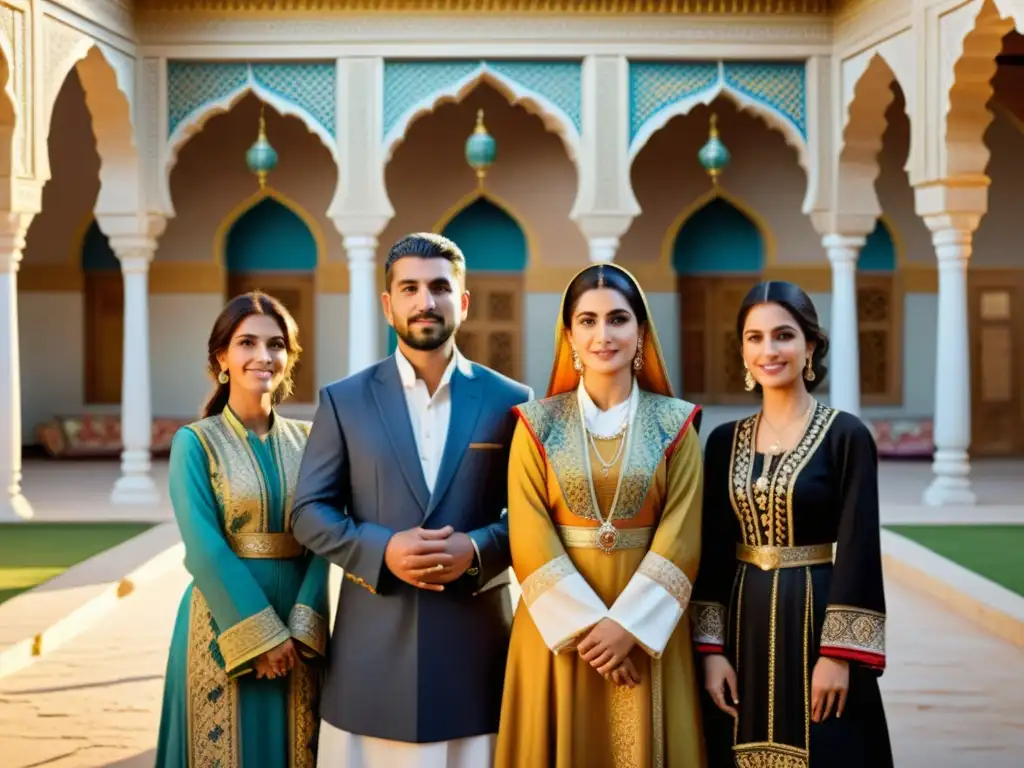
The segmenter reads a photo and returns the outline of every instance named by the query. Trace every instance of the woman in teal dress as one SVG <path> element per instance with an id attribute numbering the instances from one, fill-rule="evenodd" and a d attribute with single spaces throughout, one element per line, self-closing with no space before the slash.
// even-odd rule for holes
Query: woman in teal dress
<path id="1" fill-rule="evenodd" d="M 170 648 L 156 762 L 157 768 L 234 768 L 254 766 L 313 768 L 316 763 L 321 665 L 327 643 L 327 562 L 303 549 L 290 533 L 289 512 L 310 424 L 280 417 L 273 407 L 291 392 L 291 376 L 300 351 L 295 322 L 279 301 L 256 291 L 233 299 L 218 317 L 209 340 L 209 368 L 219 383 L 200 420 L 178 431 L 172 443 L 169 476 L 170 494 L 185 548 L 185 566 L 193 577 L 180 605 Z"/>

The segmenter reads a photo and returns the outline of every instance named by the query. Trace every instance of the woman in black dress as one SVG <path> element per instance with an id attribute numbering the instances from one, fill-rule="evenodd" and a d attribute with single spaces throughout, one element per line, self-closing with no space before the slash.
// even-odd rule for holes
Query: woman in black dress
<path id="1" fill-rule="evenodd" d="M 695 645 L 704 662 L 705 688 L 715 705 L 705 714 L 710 766 L 749 768 L 886 768 L 893 765 L 887 726 L 877 679 L 885 665 L 885 604 L 881 566 L 876 448 L 870 432 L 857 417 L 819 404 L 810 394 L 824 377 L 828 342 L 809 296 L 791 282 L 771 281 L 756 285 L 744 299 L 737 321 L 748 389 L 762 394 L 762 410 L 753 416 L 717 427 L 706 444 L 702 557 L 691 606 Z"/>

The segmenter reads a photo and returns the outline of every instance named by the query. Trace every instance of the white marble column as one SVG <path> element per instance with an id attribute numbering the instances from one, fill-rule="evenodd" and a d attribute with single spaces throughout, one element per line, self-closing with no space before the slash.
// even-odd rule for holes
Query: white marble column
<path id="1" fill-rule="evenodd" d="M 380 310 L 378 296 L 381 292 L 376 284 L 376 271 L 375 256 L 377 244 L 377 237 L 364 235 L 344 236 L 343 242 L 347 255 L 349 267 L 349 376 L 370 366 L 379 359 L 378 321 Z"/>
<path id="2" fill-rule="evenodd" d="M 860 385 L 858 319 L 856 283 L 856 267 L 859 253 L 865 242 L 865 237 L 836 234 L 825 235 L 823 242 L 831 265 L 832 285 L 832 313 L 830 333 L 831 350 L 829 356 L 829 403 L 833 407 L 856 415 L 860 414 Z"/>
<path id="3" fill-rule="evenodd" d="M 933 464 L 933 481 L 924 494 L 924 503 L 931 506 L 972 506 L 977 502 L 969 480 L 970 464 L 968 451 L 971 437 L 971 410 L 970 365 L 967 269 L 972 249 L 972 230 L 945 228 L 933 230 L 932 236 L 937 255 L 939 284 L 937 342 L 936 395 L 934 422 L 934 436 L 936 447 Z"/>
<path id="4" fill-rule="evenodd" d="M 32 508 L 21 491 L 22 465 L 21 461 L 22 435 L 20 386 L 21 382 L 20 369 L 17 274 L 25 243 L 28 221 L 11 221 L 0 232 L 0 523 L 33 518 Z M 7 214 L 12 218 L 18 218 L 16 214 Z"/>
<path id="5" fill-rule="evenodd" d="M 123 446 L 120 478 L 116 481 L 111 497 L 114 504 L 133 505 L 154 505 L 160 502 L 161 495 L 151 476 L 151 455 L 152 417 L 149 339 L 148 271 L 157 244 L 149 237 L 111 237 L 111 246 L 121 263 L 124 286 L 124 331 L 123 354 L 121 429 Z"/>

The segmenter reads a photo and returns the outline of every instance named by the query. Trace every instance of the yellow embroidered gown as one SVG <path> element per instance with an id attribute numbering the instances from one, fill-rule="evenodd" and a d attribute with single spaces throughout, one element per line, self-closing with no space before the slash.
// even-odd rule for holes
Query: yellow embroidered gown
<path id="1" fill-rule="evenodd" d="M 556 336 L 556 361 L 548 398 L 516 407 L 519 418 L 510 453 L 508 513 L 513 567 L 523 590 L 514 620 L 507 666 L 495 768 L 613 768 L 657 766 L 699 768 L 705 764 L 697 685 L 689 624 L 684 618 L 700 555 L 702 464 L 694 422 L 699 408 L 671 397 L 654 329 L 650 325 L 645 336 L 645 364 L 635 379 L 623 452 L 604 477 L 598 455 L 586 436 L 578 383 L 560 327 Z M 606 616 L 623 625 L 638 640 L 631 657 L 643 681 L 634 688 L 619 687 L 604 678 L 577 654 L 576 644 Z M 600 547 L 599 518 L 606 519 L 614 503 L 614 545 L 608 553 Z M 615 454 L 618 440 L 599 440 L 596 446 L 605 462 Z"/>
<path id="2" fill-rule="evenodd" d="M 276 416 L 264 440 L 245 428 L 228 408 L 222 414 L 201 420 L 177 432 L 172 445 L 169 482 L 171 498 L 185 547 L 185 564 L 194 579 L 182 598 L 170 648 L 156 761 L 157 768 L 237 768 L 261 765 L 294 768 L 311 768 L 315 765 L 320 677 L 318 662 L 325 653 L 327 633 L 327 562 L 306 552 L 289 532 L 290 507 L 310 424 Z M 255 678 L 252 660 L 291 637 L 306 661 L 287 676 L 272 680 Z"/>

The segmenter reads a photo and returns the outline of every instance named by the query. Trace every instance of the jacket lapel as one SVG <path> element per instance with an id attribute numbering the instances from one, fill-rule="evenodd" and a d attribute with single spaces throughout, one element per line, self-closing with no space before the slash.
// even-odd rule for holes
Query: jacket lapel
<path id="1" fill-rule="evenodd" d="M 480 414 L 482 404 L 479 377 L 466 377 L 457 368 L 452 376 L 451 407 L 449 426 L 442 458 L 426 514 L 431 515 L 446 493 L 468 449 L 471 437 Z"/>
<path id="2" fill-rule="evenodd" d="M 398 459 L 399 468 L 423 512 L 427 512 L 430 494 L 425 481 L 416 446 L 415 438 L 409 418 L 407 405 L 396 362 L 393 357 L 384 364 L 378 367 L 374 381 L 373 393 L 380 415 L 393 450 Z"/>

